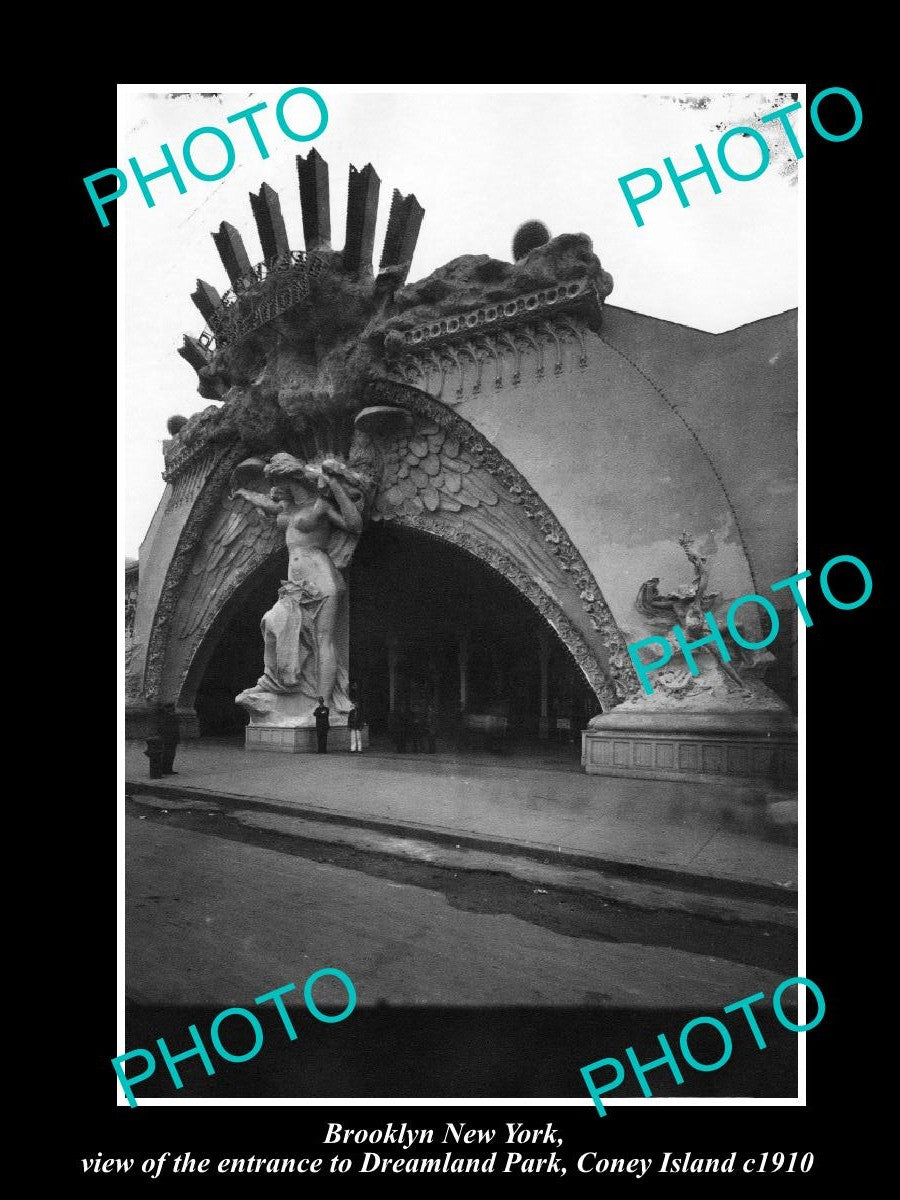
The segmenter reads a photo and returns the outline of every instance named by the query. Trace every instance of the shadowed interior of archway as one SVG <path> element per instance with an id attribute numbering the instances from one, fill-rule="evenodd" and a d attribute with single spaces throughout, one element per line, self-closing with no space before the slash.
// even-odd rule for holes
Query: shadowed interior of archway
<path id="1" fill-rule="evenodd" d="M 459 548 L 416 531 L 383 523 L 369 527 L 346 574 L 350 590 L 350 679 L 361 700 L 374 744 L 388 744 L 392 710 L 423 711 L 431 702 L 440 717 L 439 748 L 478 747 L 464 730 L 463 713 L 506 718 L 507 744 L 567 743 L 577 750 L 580 730 L 601 707 L 562 641 L 531 604 L 497 572 Z M 234 702 L 235 694 L 256 681 L 262 670 L 261 617 L 274 600 L 286 569 L 285 554 L 279 551 L 259 571 L 243 594 L 208 662 L 195 701 L 201 736 L 241 735 L 247 718 Z"/>

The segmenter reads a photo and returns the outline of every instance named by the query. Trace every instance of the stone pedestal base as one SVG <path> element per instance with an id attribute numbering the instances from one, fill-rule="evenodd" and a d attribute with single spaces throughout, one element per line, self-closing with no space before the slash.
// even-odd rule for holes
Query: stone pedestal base
<path id="1" fill-rule="evenodd" d="M 776 712 L 754 713 L 643 713 L 614 711 L 594 719 L 592 726 L 582 732 L 582 765 L 587 773 L 615 776 L 682 781 L 774 784 L 792 789 L 797 787 L 797 732 L 789 715 Z"/>
<path id="2" fill-rule="evenodd" d="M 245 732 L 245 749 L 291 753 L 317 753 L 317 740 L 315 728 L 307 727 L 291 727 L 257 724 L 247 725 Z M 345 726 L 330 726 L 327 744 L 328 752 L 350 752 L 350 730 Z M 364 750 L 369 745 L 369 728 L 366 724 L 361 730 Z"/>

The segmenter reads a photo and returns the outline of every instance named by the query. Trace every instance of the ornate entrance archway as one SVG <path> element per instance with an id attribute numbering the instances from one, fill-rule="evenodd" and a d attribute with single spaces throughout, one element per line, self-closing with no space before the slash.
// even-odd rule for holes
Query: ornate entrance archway
<path id="1" fill-rule="evenodd" d="M 563 643 L 605 712 L 634 689 L 635 683 L 624 640 L 595 579 L 561 524 L 519 471 L 471 424 L 418 389 L 391 381 L 372 383 L 367 399 L 408 411 L 412 423 L 400 433 L 375 437 L 361 435 L 368 455 L 378 463 L 379 481 L 371 506 L 371 521 L 408 527 L 478 558 L 507 581 L 533 607 Z M 246 592 L 267 560 L 283 551 L 283 535 L 274 523 L 245 501 L 231 496 L 228 481 L 244 450 L 232 447 L 216 455 L 186 519 L 166 577 L 150 639 L 145 676 L 145 694 L 151 699 L 172 698 L 183 712 L 191 710 L 205 666 L 227 626 L 227 614 Z"/>
<path id="2" fill-rule="evenodd" d="M 350 593 L 350 674 L 373 736 L 388 734 L 391 714 L 405 708 L 418 712 L 432 703 L 440 717 L 443 747 L 458 743 L 462 713 L 491 713 L 503 717 L 510 742 L 568 738 L 601 708 L 567 647 L 552 633 L 541 613 L 504 577 L 468 552 L 410 528 L 387 522 L 370 528 L 346 574 Z M 241 734 L 247 719 L 233 697 L 254 683 L 260 672 L 260 621 L 284 574 L 284 556 L 279 551 L 269 557 L 226 604 L 193 662 L 180 698 L 180 706 L 195 708 L 201 737 Z"/>

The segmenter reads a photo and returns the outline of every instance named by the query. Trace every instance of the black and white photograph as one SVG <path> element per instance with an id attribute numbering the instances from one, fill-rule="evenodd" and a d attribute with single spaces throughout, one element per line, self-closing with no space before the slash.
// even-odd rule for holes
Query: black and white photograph
<path id="1" fill-rule="evenodd" d="M 354 982 L 357 1009 L 346 1027 L 330 1029 L 317 1057 L 266 1053 L 208 1076 L 200 1059 L 182 1068 L 185 1095 L 360 1095 L 359 1062 L 341 1079 L 334 1043 L 371 1038 L 364 1085 L 376 1095 L 579 1095 L 578 1049 L 654 1045 L 658 1034 L 797 974 L 797 600 L 771 584 L 797 575 L 797 162 L 781 122 L 759 123 L 770 112 L 800 109 L 795 95 L 466 95 L 337 95 L 323 132 L 301 148 L 270 120 L 268 160 L 251 144 L 219 186 L 191 178 L 182 197 L 172 175 L 150 184 L 158 212 L 125 191 L 119 212 L 123 276 L 139 271 L 141 294 L 123 293 L 125 396 L 154 393 L 125 453 L 139 455 L 149 484 L 126 502 L 149 518 L 129 560 L 126 720 L 126 1041 L 142 1047 L 166 1011 L 167 1034 L 293 980 L 298 970 L 337 966 Z M 131 146 L 177 143 L 267 101 L 258 93 L 123 95 Z M 625 196 L 648 191 L 653 175 L 620 187 L 605 146 L 584 157 L 591 124 L 621 129 L 618 163 L 632 169 L 656 163 L 647 142 L 664 146 L 685 175 L 728 129 L 754 121 L 763 134 L 728 139 L 731 172 L 767 171 L 751 183 L 713 168 L 651 200 L 638 227 Z M 779 1046 L 714 1074 L 655 1076 L 656 1093 L 795 1096 L 796 1038 Z M 314 129 L 321 101 L 302 93 L 282 109 L 297 130 Z M 205 174 L 220 167 L 223 140 L 207 132 L 190 145 Z M 423 1065 L 421 1048 L 451 1023 L 454 1051 Z M 161 1065 L 133 1095 L 173 1096 L 171 1074 Z M 343 1010 L 347 984 L 325 976 L 315 1002 Z M 385 162 L 377 154 L 402 112 L 410 129 Z M 413 149 L 432 130 L 431 155 Z M 463 127 L 449 146 L 437 130 Z M 298 988 L 283 1001 L 301 1013 Z M 243 1054 L 249 1029 L 232 1032 Z"/>
<path id="2" fill-rule="evenodd" d="M 807 1176 L 817 1168 L 810 1142 L 703 1142 L 705 1121 L 802 1109 L 808 1102 L 807 1057 L 835 1019 L 827 977 L 806 956 L 820 910 L 807 902 L 807 833 L 818 818 L 807 791 L 807 754 L 824 736 L 807 718 L 807 644 L 817 637 L 836 661 L 880 582 L 863 540 L 809 554 L 807 362 L 825 335 L 807 327 L 807 157 L 851 155 L 869 113 L 840 78 L 832 85 L 117 84 L 116 157 L 84 175 L 84 206 L 98 238 L 115 241 L 120 567 L 124 614 L 119 692 L 118 1021 L 104 1053 L 117 1130 L 158 1110 L 179 1111 L 180 1165 L 168 1143 L 137 1151 L 131 1173 L 184 1173 L 202 1108 L 308 1110 L 301 1146 L 321 1167 L 299 1167 L 298 1146 L 272 1134 L 211 1160 L 209 1173 L 438 1174 L 668 1178 L 688 1173 Z M 657 1140 L 667 1112 L 682 1132 L 665 1145 Z"/>

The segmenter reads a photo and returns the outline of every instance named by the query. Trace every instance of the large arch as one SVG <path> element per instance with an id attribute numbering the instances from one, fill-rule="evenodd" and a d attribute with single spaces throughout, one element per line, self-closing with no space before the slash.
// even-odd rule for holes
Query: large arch
<path id="1" fill-rule="evenodd" d="M 386 714 L 394 709 L 391 675 L 397 685 L 397 699 L 426 696 L 425 677 L 441 681 L 435 689 L 443 716 L 452 720 L 463 711 L 497 711 L 508 717 L 511 735 L 526 738 L 555 736 L 559 718 L 573 717 L 571 729 L 580 728 L 602 708 L 579 663 L 549 620 L 544 605 L 533 603 L 507 574 L 468 547 L 399 521 L 372 526 L 347 571 L 350 601 L 350 675 L 363 701 L 370 727 L 384 734 Z M 285 569 L 282 552 L 270 554 L 222 606 L 192 660 L 177 700 L 181 711 L 196 711 L 200 735 L 238 734 L 247 717 L 234 703 L 234 696 L 257 680 L 261 669 L 260 618 L 271 604 Z"/>
<path id="2" fill-rule="evenodd" d="M 496 505 L 458 512 L 382 512 L 375 517 L 403 524 L 450 543 L 486 563 L 526 598 L 569 651 L 605 711 L 636 688 L 624 638 L 592 573 L 557 518 L 519 471 L 467 421 L 414 387 L 381 380 L 369 392 L 372 402 L 393 404 L 437 423 L 451 433 L 472 465 L 473 476 L 497 495 Z M 143 693 L 150 699 L 173 699 L 183 711 L 191 709 L 199 675 L 222 630 L 219 619 L 250 588 L 260 567 L 278 550 L 279 536 L 273 525 L 243 502 L 233 503 L 227 492 L 228 477 L 243 451 L 232 445 L 220 452 L 185 523 L 167 572 L 149 641 Z"/>
<path id="3" fill-rule="evenodd" d="M 260 558 L 231 590 L 229 595 L 217 610 L 213 619 L 206 628 L 184 673 L 176 700 L 177 707 L 182 711 L 194 710 L 197 694 L 207 669 L 238 613 L 248 607 L 258 609 L 260 616 L 271 604 L 278 585 L 277 578 L 284 573 L 276 568 L 286 557 L 283 548 L 279 546 Z M 254 678 L 248 679 L 245 686 L 249 686 L 261 672 L 262 653 L 261 638 L 254 645 L 256 670 Z"/>
<path id="4" fill-rule="evenodd" d="M 566 650 L 597 698 L 601 711 L 607 711 L 616 703 L 613 684 L 583 630 L 568 615 L 562 604 L 550 594 L 509 554 L 505 553 L 485 537 L 454 522 L 400 514 L 386 522 L 407 528 L 430 539 L 450 545 L 477 560 L 510 584 L 540 617 Z M 207 665 L 235 612 L 246 604 L 252 594 L 269 575 L 271 564 L 285 557 L 283 546 L 266 541 L 259 543 L 223 587 L 220 602 L 192 634 L 189 655 L 180 674 L 173 698 L 181 712 L 193 709 L 197 690 Z M 276 589 L 271 586 L 267 604 L 271 604 Z"/>

